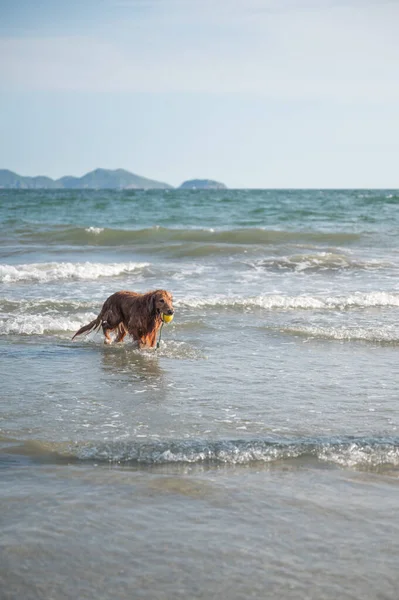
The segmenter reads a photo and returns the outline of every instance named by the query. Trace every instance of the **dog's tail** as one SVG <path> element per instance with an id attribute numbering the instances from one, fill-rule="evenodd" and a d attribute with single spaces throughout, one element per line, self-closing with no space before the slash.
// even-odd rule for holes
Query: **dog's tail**
<path id="1" fill-rule="evenodd" d="M 72 340 L 76 337 L 84 333 L 99 329 L 99 328 L 101 324 L 101 315 L 99 315 L 99 316 L 87 325 L 86 325 L 82 327 L 76 332 L 72 338 Z"/>

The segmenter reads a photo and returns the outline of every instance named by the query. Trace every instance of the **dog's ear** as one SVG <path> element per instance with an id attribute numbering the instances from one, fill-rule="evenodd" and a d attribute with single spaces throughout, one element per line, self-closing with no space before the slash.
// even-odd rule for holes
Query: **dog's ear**
<path id="1" fill-rule="evenodd" d="M 156 311 L 156 295 L 157 294 L 153 293 L 149 295 L 148 302 L 148 310 L 149 314 L 154 314 Z"/>

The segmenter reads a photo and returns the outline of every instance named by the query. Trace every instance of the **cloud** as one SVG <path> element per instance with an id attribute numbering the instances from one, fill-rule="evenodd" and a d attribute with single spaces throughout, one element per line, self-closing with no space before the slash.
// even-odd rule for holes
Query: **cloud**
<path id="1" fill-rule="evenodd" d="M 309 100 L 328 99 L 332 101 L 395 102 L 399 99 L 399 83 L 396 73 L 399 60 L 399 45 L 396 26 L 399 16 L 399 3 L 371 3 L 364 9 L 365 3 L 308 0 L 303 2 L 266 0 L 226 0 L 217 4 L 208 0 L 184 2 L 129 2 L 125 0 L 110 0 L 107 8 L 115 11 L 115 19 L 109 25 L 91 29 L 89 35 L 7 38 L 0 39 L 0 84 L 3 89 L 111 92 L 137 92 L 236 93 L 259 94 L 267 98 Z M 118 21 L 118 8 L 133 9 L 126 12 L 124 20 Z"/>

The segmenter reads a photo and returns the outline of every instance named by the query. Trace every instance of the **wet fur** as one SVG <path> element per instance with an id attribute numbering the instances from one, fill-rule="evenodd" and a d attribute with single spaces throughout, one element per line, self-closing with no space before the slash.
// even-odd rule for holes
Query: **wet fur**
<path id="1" fill-rule="evenodd" d="M 162 324 L 161 313 L 170 314 L 174 313 L 172 295 L 164 290 L 154 290 L 144 294 L 128 291 L 119 291 L 110 296 L 105 302 L 97 318 L 77 331 L 72 339 L 84 333 L 88 333 L 102 328 L 105 338 L 104 343 L 111 344 L 110 332 L 116 332 L 115 342 L 122 342 L 127 334 L 131 335 L 134 340 L 138 342 L 139 347 L 155 347 L 157 334 Z"/>

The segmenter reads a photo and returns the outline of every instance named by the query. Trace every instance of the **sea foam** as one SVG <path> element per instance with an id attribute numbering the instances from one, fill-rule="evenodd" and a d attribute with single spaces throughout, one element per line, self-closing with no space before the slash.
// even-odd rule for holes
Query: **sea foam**
<path id="1" fill-rule="evenodd" d="M 105 277 L 116 277 L 128 274 L 139 272 L 149 266 L 149 263 L 136 263 L 132 262 L 124 263 L 93 263 L 89 262 L 81 263 L 59 262 L 51 262 L 47 263 L 38 263 L 14 265 L 0 264 L 0 283 L 34 282 L 45 283 L 50 281 L 61 280 L 93 280 Z"/>
<path id="2" fill-rule="evenodd" d="M 56 443 L 26 442 L 26 453 L 32 452 L 32 445 L 35 455 L 45 454 L 56 459 L 65 458 L 72 460 L 135 465 L 169 464 L 246 465 L 254 463 L 271 463 L 298 459 L 302 461 L 328 463 L 347 468 L 355 468 L 363 470 L 378 471 L 385 468 L 399 468 L 399 440 L 395 438 L 364 438 L 348 437 L 317 439 L 306 438 L 290 439 L 240 439 L 206 440 L 197 439 L 185 440 L 144 441 L 132 440 L 108 442 Z"/>
<path id="3" fill-rule="evenodd" d="M 351 293 L 346 296 L 333 296 L 299 295 L 293 296 L 278 294 L 262 295 L 250 297 L 228 296 L 216 296 L 205 298 L 199 298 L 193 297 L 180 300 L 175 304 L 191 308 L 212 308 L 237 309 L 246 310 L 250 309 L 283 310 L 310 310 L 314 309 L 321 310 L 341 310 L 353 308 L 381 307 L 388 306 L 395 307 L 399 306 L 399 293 L 377 292 L 372 292 L 360 293 Z"/>
<path id="4" fill-rule="evenodd" d="M 279 257 L 273 257 L 266 259 L 262 259 L 247 263 L 251 267 L 256 270 L 267 271 L 291 271 L 299 273 L 304 272 L 349 271 L 372 271 L 396 267 L 393 263 L 385 261 L 380 261 L 375 259 L 364 261 L 353 258 L 343 253 L 322 251 L 310 254 L 305 253 Z"/>
<path id="5" fill-rule="evenodd" d="M 291 335 L 340 341 L 360 341 L 378 344 L 390 344 L 395 345 L 399 344 L 399 328 L 394 326 L 385 325 L 377 327 L 360 327 L 356 326 L 350 327 L 327 327 L 315 326 L 293 327 L 279 328 L 280 333 L 285 333 Z"/>
<path id="6" fill-rule="evenodd" d="M 0 320 L 0 335 L 32 335 L 55 334 L 63 332 L 73 332 L 77 330 L 83 325 L 88 323 L 96 317 L 96 313 L 86 313 L 78 316 L 76 315 L 70 317 L 66 316 L 41 314 L 42 315 L 29 315 L 23 314 L 15 315 L 9 318 Z"/>

